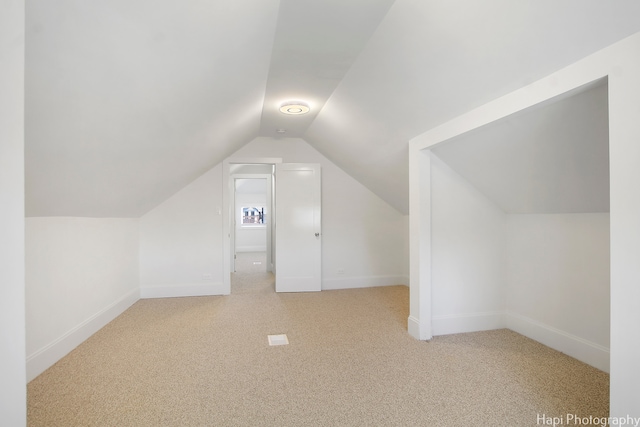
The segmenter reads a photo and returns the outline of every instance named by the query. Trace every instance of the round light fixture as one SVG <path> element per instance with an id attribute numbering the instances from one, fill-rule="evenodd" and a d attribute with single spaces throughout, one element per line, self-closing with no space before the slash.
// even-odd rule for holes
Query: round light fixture
<path id="1" fill-rule="evenodd" d="M 281 113 L 292 115 L 300 115 L 309 112 L 309 107 L 306 103 L 298 101 L 292 101 L 290 102 L 286 102 L 281 105 L 279 109 Z"/>

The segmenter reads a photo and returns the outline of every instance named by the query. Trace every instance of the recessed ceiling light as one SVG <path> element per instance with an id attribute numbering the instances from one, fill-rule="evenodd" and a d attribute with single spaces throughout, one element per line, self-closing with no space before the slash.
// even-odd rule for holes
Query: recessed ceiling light
<path id="1" fill-rule="evenodd" d="M 298 101 L 289 101 L 291 102 L 286 102 L 281 105 L 279 109 L 281 113 L 292 115 L 300 115 L 309 112 L 309 107 L 306 103 Z"/>

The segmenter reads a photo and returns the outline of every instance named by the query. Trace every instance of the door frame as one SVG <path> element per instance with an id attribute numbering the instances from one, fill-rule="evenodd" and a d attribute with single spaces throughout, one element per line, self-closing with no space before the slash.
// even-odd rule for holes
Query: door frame
<path id="1" fill-rule="evenodd" d="M 231 165 L 236 164 L 267 164 L 274 165 L 282 162 L 282 158 L 228 158 L 223 161 L 222 192 L 223 205 L 222 210 L 223 249 L 223 295 L 229 295 L 231 291 L 231 273 L 232 269 L 231 250 L 231 222 L 234 217 L 234 207 L 231 203 L 232 196 L 236 191 L 230 187 L 236 182 L 231 178 L 230 169 Z"/>

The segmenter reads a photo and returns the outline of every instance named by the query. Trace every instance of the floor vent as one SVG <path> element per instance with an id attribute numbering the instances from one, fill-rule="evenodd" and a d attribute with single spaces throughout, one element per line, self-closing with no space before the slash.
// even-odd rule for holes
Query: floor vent
<path id="1" fill-rule="evenodd" d="M 282 334 L 280 335 L 268 335 L 268 341 L 270 346 L 286 345 L 289 344 L 288 338 L 287 338 L 286 334 Z"/>

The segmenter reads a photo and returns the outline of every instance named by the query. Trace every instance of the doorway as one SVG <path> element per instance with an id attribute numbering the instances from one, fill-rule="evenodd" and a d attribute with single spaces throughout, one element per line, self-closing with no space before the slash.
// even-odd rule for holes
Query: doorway
<path id="1" fill-rule="evenodd" d="M 233 203 L 232 238 L 233 272 L 255 270 L 272 271 L 271 243 L 272 237 L 272 207 L 271 174 L 233 174 Z"/>
<path id="2" fill-rule="evenodd" d="M 231 246 L 233 268 L 231 274 L 231 293 L 238 294 L 273 292 L 275 287 L 275 279 L 272 272 L 271 256 L 271 251 L 266 251 L 271 245 L 271 178 L 271 174 L 232 174 L 233 182 L 233 217 L 232 221 L 233 237 Z M 238 169 L 247 165 L 234 165 Z"/>
<path id="3" fill-rule="evenodd" d="M 275 289 L 279 292 L 321 291 L 321 172 L 319 164 L 292 163 L 283 164 L 281 158 L 262 158 L 260 159 L 228 159 L 223 162 L 223 206 L 222 210 L 223 242 L 223 283 L 226 295 L 231 293 L 231 274 L 236 271 L 236 261 L 238 252 L 236 248 L 236 233 L 244 231 L 238 225 L 246 220 L 248 228 L 264 220 L 267 236 L 265 256 L 267 269 L 275 275 Z M 267 195 L 265 206 L 240 206 L 236 208 L 236 183 L 238 179 L 257 179 L 266 178 Z M 278 216 L 286 219 L 277 225 Z M 276 267 L 278 259 L 282 265 Z"/>
<path id="4" fill-rule="evenodd" d="M 262 274 L 267 278 L 275 273 L 275 255 L 274 251 L 275 229 L 275 218 L 272 212 L 274 200 L 274 165 L 282 162 L 281 158 L 243 158 L 241 159 L 228 159 L 223 162 L 223 250 L 223 281 L 227 295 L 232 292 L 231 280 L 234 273 L 234 282 L 246 280 L 255 282 L 256 278 L 240 277 L 241 275 Z M 251 252 L 264 253 L 263 258 L 254 260 L 249 256 L 243 256 Z M 234 293 L 246 291 L 246 286 L 234 286 Z M 246 220 L 245 227 L 242 226 L 246 212 Z M 236 265 L 238 254 L 242 257 Z M 252 264 L 259 261 L 263 264 Z M 239 200 L 236 204 L 237 195 Z"/>

